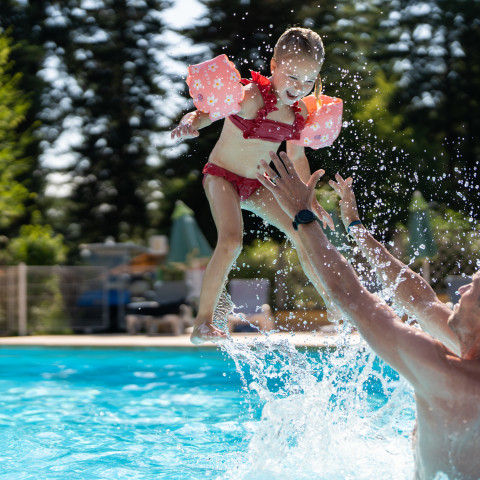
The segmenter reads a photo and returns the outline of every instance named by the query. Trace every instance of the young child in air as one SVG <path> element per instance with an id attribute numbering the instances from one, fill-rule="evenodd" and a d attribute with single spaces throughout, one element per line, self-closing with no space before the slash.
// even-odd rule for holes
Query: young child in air
<path id="1" fill-rule="evenodd" d="M 172 139 L 185 139 L 197 137 L 200 130 L 219 118 L 225 117 L 224 126 L 203 170 L 204 178 L 203 183 L 217 229 L 217 244 L 205 272 L 191 341 L 195 344 L 226 339 L 227 333 L 213 325 L 213 314 L 230 270 L 242 248 L 243 228 L 241 208 L 253 212 L 285 233 L 294 244 L 304 271 L 320 292 L 325 291 L 313 273 L 308 256 L 297 239 L 297 226 L 280 208 L 270 192 L 256 178 L 256 173 L 261 171 L 260 160 L 270 158 L 269 152 L 277 150 L 282 141 L 286 140 L 286 149 L 298 172 L 305 181 L 310 177 L 310 169 L 304 150 L 304 145 L 317 148 L 331 144 L 339 134 L 341 123 L 342 100 L 321 95 L 320 70 L 324 60 L 324 49 L 320 36 L 312 30 L 303 28 L 290 28 L 283 33 L 276 44 L 270 64 L 271 75 L 267 78 L 253 71 L 251 80 L 242 80 L 243 88 L 239 83 L 238 72 L 224 55 L 190 68 L 188 82 L 197 110 L 187 113 L 171 134 Z M 329 215 L 316 203 L 314 214 L 333 229 L 333 223 Z M 303 100 L 312 90 L 316 91 L 309 99 L 310 109 Z M 209 74 L 213 75 L 210 88 L 206 86 Z M 219 76 L 226 67 L 231 73 Z M 227 92 L 222 98 L 221 90 Z"/>

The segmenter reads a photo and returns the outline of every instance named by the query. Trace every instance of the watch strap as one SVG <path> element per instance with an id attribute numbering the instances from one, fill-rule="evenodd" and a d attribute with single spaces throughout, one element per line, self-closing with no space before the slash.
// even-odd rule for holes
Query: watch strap
<path id="1" fill-rule="evenodd" d="M 347 233 L 351 233 L 350 232 L 351 227 L 358 225 L 360 225 L 362 224 L 361 220 L 354 220 L 356 221 L 352 221 L 348 226 L 347 229 Z"/>

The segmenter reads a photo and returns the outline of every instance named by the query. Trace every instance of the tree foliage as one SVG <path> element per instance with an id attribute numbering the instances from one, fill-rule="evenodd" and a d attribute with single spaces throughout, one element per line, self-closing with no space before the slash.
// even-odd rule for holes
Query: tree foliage
<path id="1" fill-rule="evenodd" d="M 8 36 L 0 34 L 0 213 L 0 232 L 6 234 L 14 223 L 25 217 L 31 194 L 29 188 L 28 175 L 32 173 L 32 168 L 35 164 L 34 160 L 26 154 L 32 140 L 31 131 L 24 128 L 24 123 L 31 105 L 29 98 L 20 87 L 22 74 L 14 71 L 14 63 L 10 60 L 11 52 L 11 40 Z"/>
<path id="2" fill-rule="evenodd" d="M 479 122 L 477 113 L 480 97 L 477 74 L 480 67 L 480 53 L 477 47 L 480 40 L 480 4 L 475 1 L 450 2 L 443 0 L 431 0 L 419 3 L 408 0 L 392 1 L 381 27 L 390 44 L 387 52 L 389 77 L 395 80 L 396 91 L 389 104 L 389 110 L 403 119 L 403 128 L 413 129 L 413 133 L 404 144 L 411 157 L 410 164 L 413 172 L 417 173 L 416 186 L 430 197 L 475 216 L 480 216 L 478 197 L 479 181 L 478 177 L 479 151 L 480 145 L 478 140 Z"/>
<path id="3" fill-rule="evenodd" d="M 67 250 L 64 244 L 62 235 L 54 233 L 52 227 L 39 225 L 23 225 L 20 231 L 20 235 L 9 243 L 8 249 L 13 263 L 17 263 L 22 262 L 28 265 L 56 265 L 64 262 L 66 258 Z"/>
<path id="4" fill-rule="evenodd" d="M 25 219 L 22 215 L 33 210 L 34 199 L 72 247 L 81 242 L 101 241 L 110 236 L 120 241 L 143 239 L 156 229 L 168 233 L 173 205 L 178 198 L 194 209 L 198 222 L 210 241 L 215 242 L 215 228 L 201 184 L 201 171 L 219 134 L 221 121 L 202 131 L 199 138 L 168 150 L 161 134 L 173 128 L 179 72 L 161 67 L 168 50 L 160 35 L 165 29 L 160 13 L 170 3 L 160 0 L 100 0 L 96 2 L 40 0 L 21 1 L 7 0 L 0 3 L 0 26 L 11 29 L 10 58 L 15 61 L 15 71 L 8 61 L 3 67 L 17 90 L 31 94 L 15 103 L 17 127 L 0 131 L 13 135 L 29 132 L 21 140 L 7 143 L 17 151 L 2 155 L 1 186 L 10 188 L 0 199 L 18 198 L 3 208 L 2 233 L 8 235 Z M 324 93 L 344 99 L 344 125 L 339 138 L 331 148 L 307 152 L 312 169 L 323 168 L 327 171 L 326 180 L 338 172 L 354 176 L 359 202 L 366 220 L 391 236 L 398 222 L 406 222 L 407 206 L 414 189 L 420 189 L 428 201 L 434 199 L 479 218 L 478 141 L 480 3 L 473 0 L 450 2 L 443 0 L 375 0 L 347 1 L 308 0 L 300 3 L 290 0 L 201 0 L 207 12 L 194 27 L 177 32 L 204 49 L 188 48 L 176 59 L 190 65 L 225 52 L 246 78 L 251 68 L 268 76 L 273 47 L 279 35 L 289 26 L 298 25 L 315 29 L 324 39 L 326 58 L 322 71 Z M 71 188 L 71 195 L 51 203 L 40 203 L 30 194 L 42 188 L 41 179 L 60 169 Z M 245 225 L 247 243 L 257 236 L 263 224 L 247 215 Z M 36 119 L 44 122 L 40 129 L 42 156 L 28 129 Z M 42 158 L 41 176 L 35 162 Z M 23 102 L 31 103 L 22 111 Z M 268 229 L 267 236 L 277 235 Z"/>
<path id="5" fill-rule="evenodd" d="M 152 191 L 157 186 L 151 184 L 154 164 L 158 162 L 155 133 L 163 129 L 168 120 L 163 109 L 162 98 L 165 91 L 161 86 L 161 60 L 157 54 L 164 47 L 160 37 L 162 23 L 159 12 L 166 3 L 158 0 L 146 0 L 139 2 L 105 0 L 84 8 L 82 2 L 72 1 L 65 6 L 52 6 L 56 21 L 54 25 L 50 22 L 49 58 L 58 64 L 64 79 L 60 88 L 52 88 L 42 97 L 45 107 L 42 113 L 43 122 L 47 125 L 46 136 L 54 147 L 59 137 L 68 125 L 77 139 L 72 141 L 70 160 L 64 168 L 71 181 L 72 192 L 66 205 L 69 228 L 64 232 L 68 241 L 102 241 L 111 236 L 117 241 L 136 240 L 144 237 L 150 222 L 148 208 Z M 53 104 L 59 105 L 56 109 L 46 107 Z"/>

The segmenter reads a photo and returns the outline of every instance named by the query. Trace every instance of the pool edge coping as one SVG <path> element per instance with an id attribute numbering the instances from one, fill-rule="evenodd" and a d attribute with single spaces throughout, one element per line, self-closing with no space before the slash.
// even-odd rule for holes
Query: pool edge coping
<path id="1" fill-rule="evenodd" d="M 66 347 L 102 347 L 125 348 L 219 348 L 216 344 L 210 342 L 195 346 L 190 341 L 190 335 L 170 336 L 159 336 L 116 334 L 96 334 L 92 335 L 42 335 L 6 337 L 0 337 L 0 347 L 9 346 Z M 298 347 L 329 347 L 337 345 L 339 338 L 338 334 L 312 333 L 297 333 L 279 333 L 271 334 L 267 337 L 274 341 L 285 340 Z M 232 334 L 233 341 L 245 344 L 252 344 L 268 338 L 262 334 Z M 348 338 L 349 342 L 356 343 L 360 340 L 358 334 L 350 334 Z"/>

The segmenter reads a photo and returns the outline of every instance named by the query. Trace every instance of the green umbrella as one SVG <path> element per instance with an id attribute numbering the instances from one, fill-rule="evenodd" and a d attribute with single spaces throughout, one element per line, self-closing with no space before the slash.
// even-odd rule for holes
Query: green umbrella
<path id="1" fill-rule="evenodd" d="M 170 247 L 166 262 L 172 262 L 188 264 L 194 259 L 203 258 L 207 258 L 211 256 L 212 250 L 205 237 L 201 231 L 194 217 L 194 212 L 181 201 L 177 201 L 171 218 L 173 222 L 169 242 Z"/>
<path id="2" fill-rule="evenodd" d="M 409 206 L 409 220 L 408 227 L 410 243 L 409 248 L 410 256 L 414 256 L 417 258 L 432 258 L 437 252 L 437 248 L 433 236 L 430 220 L 429 206 L 420 191 L 415 191 Z"/>

